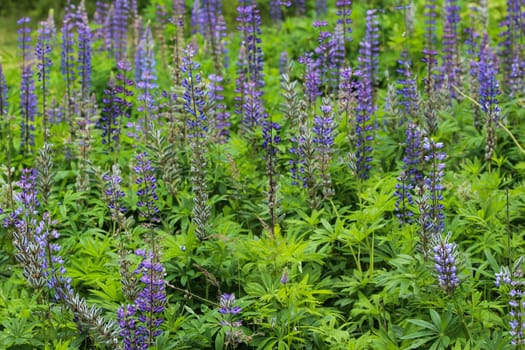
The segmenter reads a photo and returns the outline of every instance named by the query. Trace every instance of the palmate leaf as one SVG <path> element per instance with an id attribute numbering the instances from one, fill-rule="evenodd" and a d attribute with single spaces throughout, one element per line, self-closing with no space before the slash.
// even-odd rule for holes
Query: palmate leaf
<path id="1" fill-rule="evenodd" d="M 408 322 L 415 325 L 421 329 L 402 336 L 401 339 L 408 340 L 412 340 L 416 339 L 415 343 L 411 343 L 408 349 L 414 349 L 433 340 L 430 350 L 435 350 L 446 349 L 451 342 L 451 337 L 454 336 L 458 329 L 459 320 L 455 317 L 453 317 L 450 309 L 445 313 L 443 318 L 435 309 L 430 309 L 429 313 L 430 313 L 431 322 L 419 319 L 407 319 Z"/>

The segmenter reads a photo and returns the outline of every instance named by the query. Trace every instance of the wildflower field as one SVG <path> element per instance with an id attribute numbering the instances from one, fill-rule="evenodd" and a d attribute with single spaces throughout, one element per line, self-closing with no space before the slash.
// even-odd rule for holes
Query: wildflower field
<path id="1" fill-rule="evenodd" d="M 19 8 L 12 0 L 5 0 L 0 40 L 0 350 L 41 349 L 371 349 L 492 350 L 525 348 L 525 288 L 523 235 L 525 228 L 525 4 L 523 0 L 288 0 L 81 0 L 65 0 L 53 9 Z"/>

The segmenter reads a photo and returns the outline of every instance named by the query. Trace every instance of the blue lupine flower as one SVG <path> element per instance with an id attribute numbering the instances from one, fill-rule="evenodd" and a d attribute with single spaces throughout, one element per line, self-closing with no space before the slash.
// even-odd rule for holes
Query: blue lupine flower
<path id="1" fill-rule="evenodd" d="M 460 8 L 457 0 L 446 0 L 444 7 L 445 11 L 443 37 L 442 41 L 443 47 L 443 64 L 441 81 L 446 81 L 448 85 L 443 87 L 449 89 L 451 98 L 456 96 L 455 90 L 450 86 L 457 85 L 460 73 L 459 60 L 458 35 L 458 27 L 460 20 L 459 12 Z"/>
<path id="2" fill-rule="evenodd" d="M 249 0 L 239 0 L 239 6 L 236 8 L 239 14 L 237 18 L 238 25 L 237 29 L 241 32 L 242 38 L 246 46 L 247 72 L 247 81 L 255 82 L 257 89 L 264 87 L 263 64 L 264 64 L 262 48 L 261 47 L 261 29 L 260 31 L 261 19 L 255 1 Z"/>
<path id="3" fill-rule="evenodd" d="M 183 95 L 184 103 L 184 107 L 186 111 L 190 116 L 187 120 L 187 126 L 189 130 L 189 137 L 202 138 L 208 133 L 208 122 L 205 110 L 206 103 L 205 100 L 206 93 L 203 88 L 202 83 L 202 77 L 199 70 L 201 65 L 193 60 L 194 52 L 193 48 L 189 44 L 184 51 L 183 62 L 181 70 L 186 75 L 182 82 L 182 86 L 185 90 Z"/>
<path id="4" fill-rule="evenodd" d="M 498 120 L 499 118 L 500 110 L 498 102 L 498 97 L 500 94 L 499 84 L 497 78 L 498 71 L 495 56 L 488 43 L 488 36 L 485 34 L 484 38 L 481 44 L 477 68 L 478 73 L 479 93 L 480 102 L 482 111 L 492 120 Z"/>
<path id="5" fill-rule="evenodd" d="M 395 212 L 397 216 L 401 223 L 412 223 L 412 218 L 414 214 L 409 208 L 408 206 L 414 203 L 413 197 L 411 192 L 414 188 L 412 184 L 408 180 L 406 173 L 403 170 L 400 175 L 397 179 L 397 183 L 395 187 L 394 195 L 397 197 L 395 205 Z"/>
<path id="6" fill-rule="evenodd" d="M 310 105 L 314 105 L 316 100 L 318 96 L 321 96 L 320 85 L 321 87 L 321 76 L 319 71 L 317 62 L 313 58 L 313 53 L 307 53 L 299 58 L 299 62 L 305 65 L 304 81 L 305 93 L 307 97 L 308 101 Z"/>
<path id="7" fill-rule="evenodd" d="M 510 318 L 509 325 L 509 334 L 511 337 L 511 344 L 515 346 L 520 346 L 525 344 L 525 281 L 521 267 L 523 261 L 523 257 L 520 257 L 514 265 L 512 272 L 506 267 L 502 267 L 499 273 L 495 274 L 496 279 L 495 284 L 499 287 L 506 287 L 509 299 L 508 303 L 509 307 L 509 314 Z"/>
<path id="8" fill-rule="evenodd" d="M 434 253 L 435 268 L 438 274 L 438 280 L 441 288 L 448 293 L 452 293 L 459 285 L 460 281 L 457 275 L 457 259 L 456 244 L 449 242 L 450 234 L 449 234 L 444 238 L 439 235 L 433 249 Z"/>
<path id="9" fill-rule="evenodd" d="M 337 21 L 342 27 L 344 39 L 344 43 L 351 42 L 352 27 L 351 29 L 352 21 L 351 16 L 352 12 L 351 7 L 352 3 L 351 0 L 337 0 L 336 3 L 337 11 L 336 13 L 338 17 Z"/>
<path id="10" fill-rule="evenodd" d="M 430 93 L 430 91 L 433 87 L 431 82 L 434 78 L 434 70 L 437 63 L 437 52 L 435 48 L 436 44 L 436 27 L 437 9 L 436 0 L 425 0 L 425 12 L 424 14 L 426 18 L 425 21 L 425 46 L 423 50 L 423 56 L 422 60 L 427 66 L 427 70 L 426 83 L 427 93 Z"/>
<path id="11" fill-rule="evenodd" d="M 91 88 L 91 82 L 92 60 L 91 56 L 92 44 L 92 37 L 87 14 L 82 1 L 79 7 L 77 13 L 78 22 L 77 26 L 78 34 L 78 54 L 77 58 L 78 66 L 78 75 L 80 79 L 81 91 L 82 100 L 88 99 Z"/>
<path id="12" fill-rule="evenodd" d="M 411 70 L 411 61 L 408 57 L 408 51 L 404 49 L 399 60 L 398 61 L 399 67 L 397 71 L 401 76 L 398 80 L 399 87 L 397 92 L 401 106 L 401 111 L 405 119 L 410 119 L 417 116 L 419 107 L 418 104 L 417 85 L 417 81 Z"/>
<path id="13" fill-rule="evenodd" d="M 158 199 L 156 192 L 157 182 L 154 173 L 154 169 L 146 153 L 140 153 L 136 156 L 137 164 L 133 169 L 138 176 L 135 182 L 139 187 L 137 194 L 139 198 L 137 205 L 140 211 L 139 215 L 147 220 L 155 221 L 159 221 L 158 214 L 159 210 L 155 203 Z"/>
<path id="14" fill-rule="evenodd" d="M 219 301 L 220 307 L 219 312 L 222 314 L 230 314 L 234 315 L 239 314 L 242 310 L 242 308 L 234 305 L 236 300 L 235 294 L 231 294 L 225 293 L 220 296 L 220 303 Z"/>
<path id="15" fill-rule="evenodd" d="M 62 26 L 61 30 L 62 34 L 61 55 L 61 72 L 66 83 L 66 93 L 70 99 L 72 95 L 73 83 L 76 79 L 75 58 L 74 54 L 75 42 L 74 33 L 73 31 L 77 24 L 77 17 L 74 12 L 75 6 L 71 4 L 65 7 L 65 14 L 63 18 Z"/>
<path id="16" fill-rule="evenodd" d="M 51 239 L 58 239 L 60 235 L 52 226 L 56 224 L 56 222 L 52 221 L 49 213 L 45 212 L 42 217 L 42 219 L 35 228 L 34 237 L 36 243 L 39 247 L 41 263 L 41 268 L 43 272 L 43 276 L 47 281 L 47 285 L 50 290 L 54 292 L 53 296 L 53 300 L 56 301 L 64 300 L 72 291 L 71 282 L 71 278 L 66 276 L 66 271 L 63 260 L 57 253 L 62 248 L 56 243 L 51 243 Z"/>
<path id="17" fill-rule="evenodd" d="M 161 315 L 164 311 L 165 305 L 167 301 L 165 289 L 164 275 L 165 271 L 156 254 L 139 249 L 134 253 L 142 259 L 134 273 L 141 277 L 139 278 L 142 288 L 133 304 L 129 304 L 121 307 L 117 310 L 117 317 L 120 327 L 120 335 L 122 339 L 125 350 L 145 350 L 155 343 L 155 338 L 162 334 L 160 327 L 164 321 Z"/>
<path id="18" fill-rule="evenodd" d="M 0 116 L 4 116 L 7 115 L 9 107 L 8 96 L 8 89 L 6 83 L 5 76 L 3 70 L 2 64 L 0 61 Z"/>
<path id="19" fill-rule="evenodd" d="M 137 99 L 139 103 L 138 112 L 144 112 L 144 121 L 143 129 L 146 135 L 150 129 L 150 124 L 152 120 L 156 119 L 156 115 L 157 107 L 155 103 L 155 93 L 158 86 L 157 82 L 156 65 L 154 49 L 154 43 L 149 23 L 146 27 L 136 52 L 135 61 L 135 67 L 136 85 L 139 91 L 138 94 Z"/>
<path id="20" fill-rule="evenodd" d="M 130 8 L 128 0 L 115 0 L 113 4 L 111 16 L 109 16 L 110 24 L 109 31 L 110 35 L 111 49 L 117 63 L 125 58 L 127 49 L 127 44 L 128 22 L 130 14 Z"/>

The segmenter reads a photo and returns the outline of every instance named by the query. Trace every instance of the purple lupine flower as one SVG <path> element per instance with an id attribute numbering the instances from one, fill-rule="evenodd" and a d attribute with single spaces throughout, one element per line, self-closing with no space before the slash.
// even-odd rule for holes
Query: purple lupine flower
<path id="1" fill-rule="evenodd" d="M 31 51 L 30 53 L 31 47 L 31 36 L 30 38 L 31 31 L 28 25 L 30 21 L 30 17 L 23 17 L 18 20 L 17 23 L 19 25 L 19 29 L 17 30 L 18 36 L 18 42 L 20 51 L 20 55 L 23 61 L 24 66 L 26 61 L 30 59 Z"/>
<path id="2" fill-rule="evenodd" d="M 189 142 L 191 153 L 191 175 L 194 207 L 192 211 L 192 223 L 196 225 L 195 232 L 196 236 L 200 241 L 208 237 L 208 221 L 211 215 L 208 203 L 208 198 L 206 178 L 206 152 L 208 140 L 207 136 L 209 132 L 208 125 L 208 120 L 205 110 L 205 97 L 206 93 L 201 80 L 200 65 L 192 60 L 194 54 L 192 46 L 188 45 L 184 52 L 182 71 L 185 75 L 182 85 L 185 90 L 184 95 L 184 107 L 189 116 L 186 121 L 189 131 Z"/>
<path id="3" fill-rule="evenodd" d="M 78 41 L 77 62 L 78 76 L 80 79 L 80 89 L 82 102 L 88 100 L 91 87 L 91 80 L 92 62 L 91 58 L 92 44 L 92 37 L 87 14 L 84 5 L 82 1 L 77 11 L 77 20 Z"/>
<path id="4" fill-rule="evenodd" d="M 450 91 L 450 97 L 456 97 L 455 89 L 450 87 L 457 85 L 460 73 L 459 60 L 458 33 L 458 27 L 460 20 L 459 11 L 461 10 L 457 0 L 446 0 L 444 8 L 445 12 L 444 21 L 444 26 L 442 42 L 443 48 L 443 64 L 440 81 L 447 81 L 448 86 L 442 86 Z"/>
<path id="5" fill-rule="evenodd" d="M 291 1 L 279 0 L 270 0 L 270 16 L 274 22 L 279 23 L 282 21 L 284 15 L 283 12 L 283 7 L 290 7 L 291 5 Z"/>
<path id="6" fill-rule="evenodd" d="M 247 68 L 248 64 L 246 50 L 246 46 L 244 42 L 241 42 L 241 46 L 236 64 L 236 73 L 237 75 L 235 83 L 235 113 L 239 116 L 241 120 L 245 120 L 245 116 L 246 112 L 244 108 L 246 100 L 246 90 L 248 78 Z"/>
<path id="7" fill-rule="evenodd" d="M 226 37 L 226 27 L 224 22 L 224 18 L 222 14 L 222 4 L 220 0 L 200 0 L 195 2 L 193 6 L 200 6 L 194 10 L 192 19 L 197 27 L 199 32 L 204 36 L 208 51 L 212 53 L 215 67 L 219 73 L 222 69 L 223 56 L 225 52 L 224 38 Z"/>
<path id="8" fill-rule="evenodd" d="M 19 204 L 22 209 L 22 212 L 26 219 L 30 216 L 35 216 L 37 213 L 37 208 L 41 205 L 38 199 L 37 182 L 37 170 L 32 168 L 24 168 L 22 172 L 20 179 L 16 184 L 22 191 L 21 193 L 15 193 L 14 198 Z"/>
<path id="9" fill-rule="evenodd" d="M 157 83 L 156 65 L 154 49 L 154 43 L 149 23 L 145 29 L 136 52 L 135 61 L 135 67 L 136 85 L 139 91 L 138 94 L 137 99 L 139 103 L 138 112 L 144 112 L 144 118 L 143 128 L 145 136 L 147 136 L 151 128 L 150 124 L 156 117 L 155 92 L 158 86 Z"/>
<path id="10" fill-rule="evenodd" d="M 322 116 L 315 115 L 313 130 L 314 135 L 313 142 L 317 145 L 316 150 L 318 154 L 320 175 L 321 185 L 324 198 L 331 198 L 334 194 L 331 178 L 329 170 L 330 164 L 332 160 L 334 137 L 336 127 L 334 121 L 334 114 L 329 99 L 324 98 L 321 107 Z"/>
<path id="11" fill-rule="evenodd" d="M 270 18 L 271 18 L 273 22 L 278 23 L 282 20 L 281 6 L 281 0 L 270 0 L 269 4 L 270 10 Z"/>
<path id="12" fill-rule="evenodd" d="M 187 120 L 187 126 L 190 132 L 189 137 L 202 138 L 208 133 L 208 119 L 205 112 L 205 97 L 206 93 L 203 88 L 202 83 L 202 77 L 199 70 L 201 65 L 193 60 L 194 54 L 194 50 L 189 44 L 184 51 L 182 71 L 186 76 L 182 82 L 182 86 L 185 90 L 183 97 L 184 101 L 184 107 L 186 111 L 190 116 Z"/>
<path id="13" fill-rule="evenodd" d="M 164 311 L 165 305 L 167 301 L 166 295 L 164 278 L 165 272 L 157 254 L 138 249 L 134 253 L 142 259 L 135 272 L 141 283 L 142 289 L 138 294 L 132 305 L 129 304 L 121 307 L 117 310 L 117 318 L 121 329 L 119 334 L 122 339 L 125 350 L 147 350 L 154 342 L 154 338 L 162 334 L 160 327 L 163 322 L 161 315 Z"/>
<path id="14" fill-rule="evenodd" d="M 131 89 L 134 85 L 133 81 L 130 77 L 130 73 L 132 68 L 130 63 L 127 59 L 123 59 L 117 63 L 117 70 L 115 86 L 115 91 L 117 95 L 115 102 L 120 105 L 120 121 L 118 134 L 120 137 L 120 130 L 122 127 L 122 117 L 127 117 L 128 119 L 131 115 L 131 110 L 132 106 L 131 98 L 134 94 Z M 131 137 L 137 136 L 133 131 L 129 130 L 127 135 Z M 125 125 L 130 129 L 132 127 L 129 122 Z M 116 144 L 118 145 L 120 139 L 116 138 Z M 138 133 L 141 130 L 137 130 Z"/>
<path id="15" fill-rule="evenodd" d="M 511 289 L 509 292 L 510 299 L 508 304 L 510 308 L 509 335 L 512 337 L 511 344 L 515 346 L 519 346 L 525 344 L 525 332 L 524 334 L 525 326 L 525 282 L 523 279 L 522 272 L 515 271 L 510 283 Z"/>
<path id="16" fill-rule="evenodd" d="M 400 175 L 397 179 L 397 183 L 395 189 L 394 196 L 397 197 L 395 205 L 395 212 L 397 216 L 401 223 L 412 223 L 412 218 L 414 214 L 410 209 L 409 206 L 414 204 L 413 196 L 412 195 L 413 185 L 409 182 L 406 174 L 403 170 Z"/>
<path id="17" fill-rule="evenodd" d="M 38 208 L 40 205 L 38 198 L 37 183 L 37 170 L 24 168 L 22 172 L 20 180 L 16 182 L 16 186 L 22 191 L 15 193 L 13 198 L 15 202 L 15 208 L 3 222 L 3 226 L 12 230 L 13 244 L 17 251 L 15 258 L 23 265 L 23 273 L 29 283 L 33 288 L 40 289 L 46 286 L 47 281 L 43 274 L 42 266 L 41 251 L 39 247 L 35 242 L 35 229 L 38 225 Z"/>
<path id="18" fill-rule="evenodd" d="M 110 10 L 110 4 L 103 1 L 97 0 L 95 4 L 95 11 L 93 15 L 93 24 L 95 24 L 95 28 L 92 33 L 92 38 L 93 42 L 104 38 L 104 26 L 106 22 L 107 17 Z M 101 48 L 103 49 L 103 45 Z"/>
<path id="19" fill-rule="evenodd" d="M 0 63 L 0 117 L 6 116 L 8 112 L 9 108 L 8 95 L 8 90 L 2 65 L 1 60 Z M 1 126 L 0 129 L 2 129 Z"/>
<path id="20" fill-rule="evenodd" d="M 422 151 L 421 139 L 422 133 L 419 127 L 414 123 L 410 122 L 405 133 L 405 148 L 403 158 L 403 169 L 406 173 L 408 182 L 415 188 L 419 187 L 422 184 L 423 176 L 421 169 Z"/>
<path id="21" fill-rule="evenodd" d="M 219 312 L 222 317 L 219 323 L 220 326 L 225 329 L 224 345 L 228 348 L 230 343 L 234 349 L 240 344 L 248 341 L 248 339 L 241 328 L 242 324 L 242 320 L 236 320 L 242 311 L 242 308 L 234 305 L 236 300 L 234 294 L 229 294 L 225 293 L 220 296 L 219 305 Z"/>
<path id="22" fill-rule="evenodd" d="M 520 346 L 525 344 L 525 280 L 521 265 L 523 261 L 523 256 L 515 262 L 511 272 L 508 267 L 502 267 L 499 273 L 494 274 L 496 278 L 495 285 L 498 287 L 505 287 L 509 300 L 508 302 L 510 319 L 509 324 L 509 334 L 511 337 L 511 344 L 515 346 Z"/>
<path id="23" fill-rule="evenodd" d="M 200 28 L 200 22 L 202 18 L 200 14 L 201 12 L 201 5 L 200 0 L 195 0 L 193 3 L 191 14 L 191 29 L 192 27 L 191 33 L 193 34 L 197 32 Z"/>
<path id="24" fill-rule="evenodd" d="M 51 48 L 50 44 L 51 38 L 51 32 L 47 21 L 42 21 L 44 22 L 40 22 L 38 30 L 38 38 L 37 43 L 35 47 L 35 54 L 37 61 L 37 72 L 38 80 L 43 82 L 45 84 L 46 77 L 48 76 L 49 72 L 52 62 L 50 58 Z M 45 89 L 45 87 L 42 88 Z"/>
<path id="25" fill-rule="evenodd" d="M 372 161 L 372 148 L 371 143 L 373 140 L 373 126 L 371 123 L 371 116 L 374 112 L 373 102 L 371 100 L 372 96 L 370 92 L 371 90 L 368 76 L 360 76 L 360 80 L 357 86 L 358 95 L 357 96 L 357 100 L 354 135 L 356 139 L 355 164 L 357 175 L 360 179 L 368 179 L 371 167 L 369 163 Z"/>
<path id="26" fill-rule="evenodd" d="M 316 0 L 316 14 L 318 18 L 326 15 L 327 11 L 327 0 Z"/>
<path id="27" fill-rule="evenodd" d="M 56 243 L 51 243 L 51 239 L 58 239 L 60 235 L 52 226 L 57 224 L 56 222 L 51 220 L 51 216 L 47 211 L 42 215 L 42 219 L 36 227 L 34 236 L 35 242 L 39 247 L 41 262 L 41 268 L 43 272 L 43 276 L 47 281 L 47 285 L 50 290 L 53 291 L 53 300 L 56 301 L 64 300 L 72 291 L 71 282 L 71 278 L 67 277 L 63 259 L 57 253 L 62 248 Z"/>
<path id="28" fill-rule="evenodd" d="M 124 350 L 132 350 L 147 349 L 148 345 L 145 341 L 143 332 L 140 331 L 144 330 L 138 328 L 139 324 L 136 319 L 137 309 L 136 305 L 127 304 L 129 305 L 121 306 L 117 311 L 117 318 L 120 328 L 119 336 L 122 338 L 122 343 Z"/>
<path id="29" fill-rule="evenodd" d="M 496 59 L 495 55 L 489 46 L 487 33 L 484 38 L 480 47 L 477 66 L 479 89 L 479 97 L 482 111 L 487 114 L 490 119 L 497 120 L 499 119 L 500 107 L 499 109 L 498 98 L 500 94 L 499 84 L 496 77 L 498 73 Z"/>
<path id="30" fill-rule="evenodd" d="M 34 146 L 34 119 L 37 112 L 37 97 L 35 94 L 35 82 L 33 76 L 33 66 L 31 56 L 31 40 L 30 35 L 31 31 L 27 24 L 31 21 L 27 16 L 18 20 L 17 24 L 21 27 L 18 30 L 18 40 L 21 58 L 21 65 L 22 75 L 20 93 L 20 105 L 22 117 L 21 126 L 21 149 L 24 154 L 32 146 Z"/>
<path id="31" fill-rule="evenodd" d="M 262 104 L 261 95 L 261 91 L 256 88 L 256 84 L 252 81 L 245 83 L 244 92 L 245 92 L 243 109 L 245 114 L 242 123 L 243 128 L 248 132 L 253 132 L 255 127 L 264 123 L 264 119 L 267 117 L 267 113 L 266 113 Z"/>
<path id="32" fill-rule="evenodd" d="M 343 34 L 344 41 L 343 39 L 344 44 L 351 41 L 352 27 L 351 28 L 352 23 L 352 19 L 350 17 L 352 13 L 351 7 L 352 3 L 351 0 L 337 0 L 336 3 L 337 11 L 336 13 L 338 17 L 337 24 L 341 25 Z"/>
<path id="33" fill-rule="evenodd" d="M 102 130 L 102 144 L 108 145 L 108 150 L 113 150 L 112 144 L 118 142 L 120 135 L 120 117 L 122 114 L 122 108 L 116 87 L 116 83 L 113 75 L 111 75 L 107 87 L 104 91 L 104 96 L 102 101 L 103 105 L 100 117 L 97 122 L 96 127 Z"/>
<path id="34" fill-rule="evenodd" d="M 143 323 L 146 328 L 146 333 L 148 340 L 148 344 L 152 344 L 154 338 L 162 334 L 162 330 L 158 327 L 164 322 L 160 316 L 163 312 L 166 301 L 165 283 L 164 279 L 165 271 L 163 266 L 159 260 L 158 253 L 148 252 L 138 249 L 134 253 L 142 258 L 135 272 L 140 278 L 139 280 L 144 284 L 144 288 L 138 295 L 135 304 L 137 307 L 137 311 L 141 313 L 137 319 Z"/>
<path id="35" fill-rule="evenodd" d="M 71 3 L 65 7 L 65 13 L 63 20 L 61 31 L 62 32 L 61 55 L 61 72 L 64 78 L 66 84 L 65 88 L 67 101 L 66 102 L 66 118 L 71 118 L 73 113 L 73 101 L 73 85 L 76 78 L 75 59 L 74 52 L 75 46 L 74 29 L 77 25 L 77 18 L 74 12 L 76 8 Z"/>
<path id="36" fill-rule="evenodd" d="M 500 108 L 498 102 L 498 97 L 500 94 L 499 84 L 496 77 L 497 73 L 497 66 L 495 62 L 496 58 L 489 46 L 487 34 L 481 43 L 478 65 L 478 78 L 479 92 L 478 94 L 481 106 L 481 111 L 487 116 L 486 129 L 486 136 L 485 159 L 491 161 L 496 145 L 496 136 L 495 127 L 500 118 Z"/>
<path id="37" fill-rule="evenodd" d="M 345 55 L 344 33 L 342 30 L 342 26 L 338 24 L 333 34 L 330 31 L 320 30 L 318 38 L 318 45 L 314 50 L 316 57 L 316 64 L 320 77 L 321 82 L 325 89 L 335 90 L 338 86 L 339 72 L 344 63 Z M 327 25 L 326 21 L 314 21 L 314 27 L 319 28 L 325 27 Z"/>
<path id="38" fill-rule="evenodd" d="M 210 82 L 208 86 L 208 96 L 210 101 L 213 101 L 213 109 L 211 110 L 212 114 L 210 120 L 214 123 L 210 128 L 217 136 L 218 140 L 226 141 L 229 136 L 230 121 L 229 120 L 230 114 L 227 112 L 223 94 L 224 89 L 222 85 L 223 77 L 212 73 L 209 77 Z"/>
<path id="39" fill-rule="evenodd" d="M 408 53 L 406 49 L 404 49 L 398 62 L 399 66 L 398 70 L 397 70 L 401 77 L 397 81 L 399 88 L 396 90 L 399 98 L 399 102 L 401 106 L 401 111 L 405 119 L 409 120 L 415 118 L 418 114 L 419 105 L 418 104 L 418 100 L 417 81 L 411 70 L 411 61 L 408 57 Z"/>
<path id="40" fill-rule="evenodd" d="M 313 50 L 316 56 L 316 64 L 318 71 L 320 75 L 321 84 L 326 88 L 329 86 L 331 77 L 331 68 L 333 68 L 333 52 L 334 54 L 333 46 L 334 42 L 332 39 L 332 33 L 328 31 L 320 29 L 319 35 L 317 40 L 319 45 Z M 324 21 L 314 21 L 314 27 L 321 28 L 326 26 L 328 24 Z"/>
<path id="41" fill-rule="evenodd" d="M 525 28 L 523 24 L 523 12 L 521 8 L 523 2 L 519 0 L 507 0 L 507 14 L 500 23 L 499 26 L 503 29 L 499 36 L 503 39 L 499 44 L 500 47 L 499 54 L 503 71 L 504 81 L 509 82 L 509 87 L 513 95 L 520 92 L 519 89 L 523 87 L 523 82 L 524 74 L 523 67 L 524 63 L 522 38 L 525 34 Z"/>
<path id="42" fill-rule="evenodd" d="M 242 38 L 246 45 L 247 73 L 247 81 L 254 81 L 258 90 L 264 86 L 263 65 L 263 54 L 261 46 L 261 29 L 260 31 L 261 20 L 256 3 L 252 0 L 239 0 L 239 6 L 237 7 L 238 15 L 237 19 L 238 25 L 237 29 L 241 32 Z"/>
<path id="43" fill-rule="evenodd" d="M 184 25 L 184 17 L 186 12 L 186 8 L 185 1 L 183 0 L 173 0 L 173 8 L 172 6 L 173 12 L 173 18 L 175 19 L 174 24 L 179 27 L 183 27 Z"/>
<path id="44" fill-rule="evenodd" d="M 219 312 L 222 314 L 230 314 L 234 315 L 239 314 L 242 310 L 242 308 L 234 305 L 236 301 L 236 299 L 235 294 L 229 294 L 225 293 L 220 296 L 219 306 L 220 306 Z"/>
<path id="45" fill-rule="evenodd" d="M 343 28 L 341 24 L 337 24 L 334 31 L 330 46 L 331 46 L 330 53 L 331 58 L 330 73 L 330 85 L 332 90 L 337 90 L 339 86 L 339 82 L 341 75 L 340 73 L 343 68 L 345 64 L 346 57 L 345 50 L 346 52 L 344 34 Z"/>
<path id="46" fill-rule="evenodd" d="M 432 229 L 436 235 L 442 233 L 444 229 L 443 196 L 443 192 L 444 188 L 442 184 L 442 180 L 444 173 L 445 164 L 443 162 L 446 157 L 446 153 L 442 151 L 443 143 L 439 142 L 436 142 L 432 139 L 425 137 L 423 141 L 423 148 L 425 152 L 423 159 L 429 166 L 430 170 L 424 180 L 424 188 L 425 192 L 429 193 L 430 201 L 430 221 L 433 225 Z"/>
<path id="47" fill-rule="evenodd" d="M 359 66 L 359 81 L 357 85 L 357 102 L 354 134 L 356 138 L 355 167 L 358 177 L 366 180 L 369 176 L 372 149 L 371 144 L 374 128 L 371 122 L 371 117 L 375 113 L 374 96 L 374 90 L 373 85 L 377 75 L 378 63 L 377 57 L 379 52 L 378 49 L 378 24 L 376 10 L 367 10 L 365 39 L 361 40 L 358 58 Z"/>
<path id="48" fill-rule="evenodd" d="M 320 85 L 321 87 L 321 76 L 318 67 L 317 62 L 313 58 L 313 53 L 307 53 L 299 58 L 299 63 L 305 64 L 304 81 L 305 93 L 310 106 L 314 105 L 316 100 L 318 96 L 321 96 Z"/>
<path id="49" fill-rule="evenodd" d="M 434 72 L 435 67 L 437 63 L 437 52 L 435 48 L 436 44 L 436 27 L 437 9 L 436 0 L 425 0 L 425 12 L 424 14 L 426 18 L 425 21 L 425 47 L 423 50 L 423 56 L 422 61 L 427 65 L 426 87 L 427 93 L 431 94 L 430 93 L 433 88 Z"/>
<path id="50" fill-rule="evenodd" d="M 130 116 L 130 109 L 132 105 L 128 99 L 134 94 L 129 88 L 133 85 L 133 81 L 127 78 L 127 74 L 132 69 L 128 61 L 122 61 L 117 65 L 119 69 L 116 80 L 112 73 L 109 79 L 108 85 L 104 92 L 104 96 L 102 101 L 103 105 L 100 117 L 97 122 L 96 127 L 102 130 L 102 143 L 107 145 L 110 151 L 118 149 L 122 127 L 122 118 Z"/>
<path id="51" fill-rule="evenodd" d="M 50 68 L 52 65 L 52 60 L 50 59 L 51 49 L 50 43 L 51 39 L 51 30 L 48 21 L 44 21 L 39 24 L 38 33 L 38 40 L 35 49 L 35 54 L 37 62 L 37 74 L 38 80 L 41 84 L 42 91 L 42 109 L 41 113 L 42 117 L 42 126 L 44 138 L 44 142 L 47 142 L 49 135 L 47 109 L 46 102 L 49 89 L 49 81 Z"/>
<path id="52" fill-rule="evenodd" d="M 53 97 L 51 101 L 48 109 L 47 114 L 48 115 L 50 124 L 58 124 L 62 122 L 63 120 L 64 115 L 64 111 L 63 106 L 58 103 L 56 99 L 56 97 Z"/>
<path id="53" fill-rule="evenodd" d="M 457 247 L 455 243 L 449 242 L 450 238 L 450 233 L 444 238 L 439 234 L 433 247 L 435 267 L 438 275 L 439 286 L 446 292 L 450 294 L 459 286 L 460 282 L 459 278 L 457 276 Z"/>
<path id="54" fill-rule="evenodd" d="M 120 205 L 119 200 L 125 196 L 125 193 L 121 189 L 121 185 L 122 179 L 120 175 L 120 171 L 117 164 L 112 165 L 112 174 L 104 174 L 103 179 L 106 183 L 105 184 L 105 196 L 107 200 L 107 205 L 113 217 L 118 217 L 118 214 L 126 212 L 126 208 Z"/>
<path id="55" fill-rule="evenodd" d="M 35 84 L 33 76 L 32 65 L 26 65 L 23 70 L 22 75 L 20 95 L 20 104 L 22 117 L 21 130 L 21 148 L 24 152 L 34 146 L 34 119 L 37 112 L 37 97 L 35 94 Z"/>
<path id="56" fill-rule="evenodd" d="M 147 154 L 144 152 L 136 155 L 137 164 L 133 169 L 138 176 L 134 183 L 140 187 L 136 195 L 140 198 L 136 205 L 139 209 L 139 215 L 146 220 L 156 222 L 160 220 L 157 215 L 159 210 L 156 204 L 158 197 L 156 193 L 157 182 L 154 173 L 155 170 L 151 164 L 151 161 L 147 158 Z"/>
<path id="57" fill-rule="evenodd" d="M 367 88 L 372 95 L 371 102 L 373 101 L 374 90 L 373 87 L 376 82 L 378 73 L 379 39 L 379 22 L 377 16 L 377 9 L 367 10 L 366 19 L 366 25 L 365 36 L 360 43 L 358 58 L 358 63 L 361 77 L 366 76 L 366 81 L 368 81 Z"/>
<path id="58" fill-rule="evenodd" d="M 108 18 L 110 22 L 110 32 L 111 48 L 114 58 L 118 62 L 125 58 L 127 49 L 127 41 L 128 25 L 130 14 L 130 7 L 129 0 L 114 0 L 111 14 Z"/>

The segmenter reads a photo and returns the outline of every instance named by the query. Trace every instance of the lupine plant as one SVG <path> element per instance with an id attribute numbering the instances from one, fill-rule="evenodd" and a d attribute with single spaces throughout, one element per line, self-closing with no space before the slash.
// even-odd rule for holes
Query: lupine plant
<path id="1" fill-rule="evenodd" d="M 453 0 L 351 1 L 197 0 L 107 0 L 96 2 L 71 1 L 48 12 L 43 1 L 28 12 L 23 1 L 2 0 L 0 8 L 0 132 L 0 349 L 364 349 L 501 350 L 525 348 L 523 255 L 525 152 L 523 35 L 525 31 L 523 0 L 499 0 L 470 2 Z"/>

